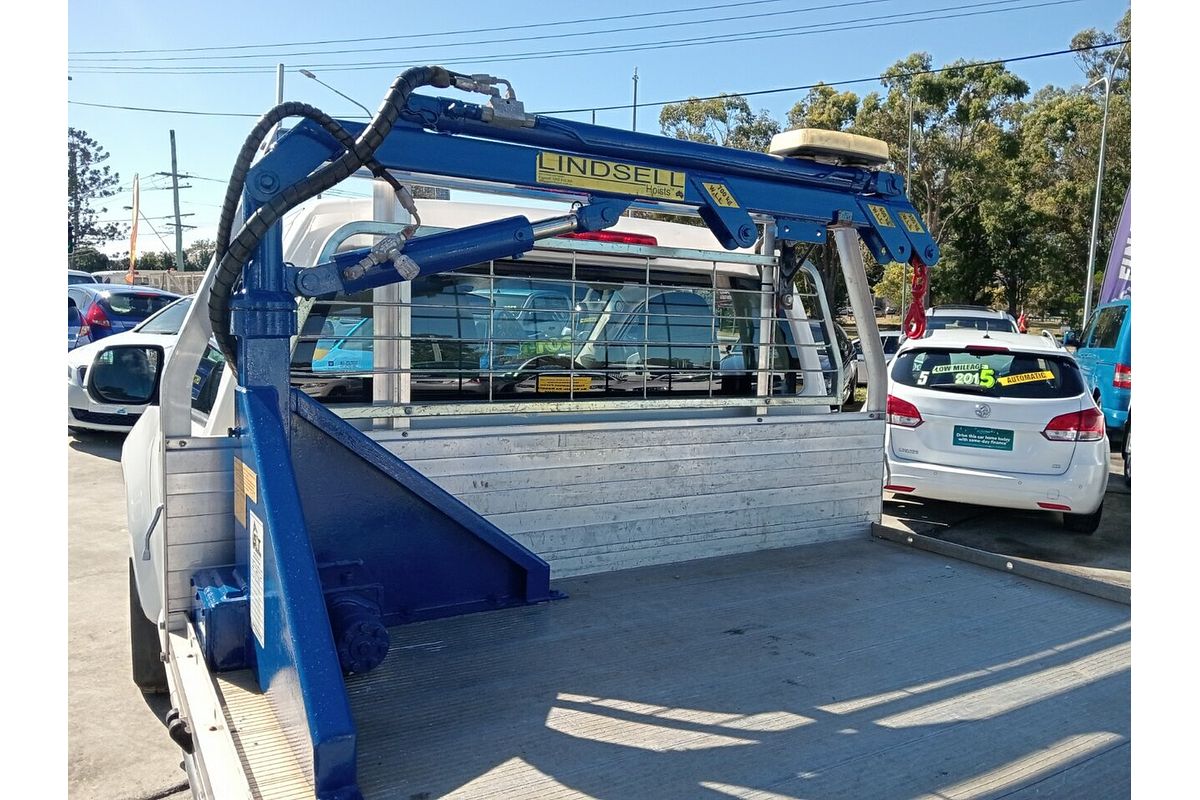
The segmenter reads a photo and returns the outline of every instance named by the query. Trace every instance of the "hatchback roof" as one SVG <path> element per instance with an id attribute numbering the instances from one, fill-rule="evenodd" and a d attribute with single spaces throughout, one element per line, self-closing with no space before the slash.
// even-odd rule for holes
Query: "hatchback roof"
<path id="1" fill-rule="evenodd" d="M 918 348 L 955 348 L 978 347 L 1015 350 L 1022 352 L 1061 355 L 1068 353 L 1063 348 L 1054 343 L 1046 336 L 995 331 L 986 332 L 973 329 L 940 329 L 928 332 L 925 337 L 918 339 L 906 339 L 901 346 L 901 352 Z"/>
<path id="2" fill-rule="evenodd" d="M 968 305 L 942 305 L 929 308 L 926 312 L 926 316 L 943 314 L 954 315 L 960 315 L 965 312 L 996 318 L 1009 318 L 1010 315 L 1004 311 L 992 309 L 984 306 Z"/>
<path id="3" fill-rule="evenodd" d="M 70 288 L 74 290 L 82 290 L 97 294 L 123 294 L 130 293 L 159 295 L 170 298 L 177 298 L 183 296 L 176 293 L 145 285 L 112 284 L 100 283 L 90 284 L 84 283 L 82 284 L 74 284 Z"/>

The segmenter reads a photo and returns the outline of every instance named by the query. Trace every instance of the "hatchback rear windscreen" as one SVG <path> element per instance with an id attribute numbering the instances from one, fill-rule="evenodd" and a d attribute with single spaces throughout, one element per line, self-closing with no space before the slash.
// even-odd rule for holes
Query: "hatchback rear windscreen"
<path id="1" fill-rule="evenodd" d="M 997 331 L 1017 333 L 1018 331 L 1014 323 L 1006 318 L 987 318 L 972 316 L 935 315 L 927 318 L 927 330 L 956 329 L 971 329 L 985 331 Z"/>
<path id="2" fill-rule="evenodd" d="M 117 317 L 130 318 L 140 320 L 145 318 L 165 307 L 178 298 L 173 296 L 151 294 L 127 293 L 111 293 L 99 301 L 106 311 Z"/>
<path id="3" fill-rule="evenodd" d="M 997 352 L 969 352 L 961 349 L 932 348 L 907 351 L 897 357 L 891 371 L 892 379 L 903 385 L 938 391 L 964 393 L 995 398 L 1051 399 L 1077 396 L 1084 392 L 1084 384 L 1077 366 L 1069 357 L 1044 354 Z"/>

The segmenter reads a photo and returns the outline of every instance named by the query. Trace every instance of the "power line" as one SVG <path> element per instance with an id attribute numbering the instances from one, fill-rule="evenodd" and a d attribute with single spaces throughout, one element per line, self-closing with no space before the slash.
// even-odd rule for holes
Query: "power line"
<path id="1" fill-rule="evenodd" d="M 167 109 L 91 103 L 87 102 L 68 100 L 68 104 L 90 107 L 143 112 L 176 114 L 198 116 L 221 117 L 239 117 L 260 118 L 262 114 L 227 112 L 211 112 L 175 109 Z"/>
<path id="2" fill-rule="evenodd" d="M 852 79 L 742 92 L 730 92 L 723 95 L 714 95 L 654 102 L 639 102 L 639 107 L 656 107 L 685 102 L 719 99 L 723 96 L 730 95 L 746 97 L 807 90 L 823 86 L 842 86 L 878 82 L 893 77 L 910 77 L 929 74 L 936 74 L 969 67 L 1000 65 L 1055 56 L 1110 48 L 1130 43 L 1132 40 L 1121 40 L 1105 44 L 1101 44 L 979 62 L 972 61 L 965 64 L 902 73 L 897 76 L 880 76 Z M 579 113 L 591 111 L 623 110 L 632 108 L 632 104 L 557 110 L 538 112 L 545 115 Z"/>
<path id="3" fill-rule="evenodd" d="M 904 73 L 905 77 L 929 74 L 935 74 L 968 66 L 991 66 L 1104 49 L 1131 43 L 1131 40 L 1119 40 L 1114 42 L 986 61 Z M 229 112 L 205 112 L 186 110 L 138 107 L 69 101 L 69 104 L 108 109 L 173 114 L 189 114 L 193 115 L 259 118 L 261 114 Z M 840 86 L 882 81 L 887 77 L 881 75 L 868 78 L 860 78 L 759 90 L 730 92 L 724 94 L 745 97 L 812 89 L 818 86 Z M 631 104 L 554 110 L 538 112 L 545 115 L 579 113 L 590 111 L 620 110 L 632 108 Z M 656 107 L 693 100 L 719 99 L 722 95 L 713 95 L 705 97 L 693 97 L 651 102 L 640 102 L 638 107 Z M 188 176 L 189 178 L 225 183 L 219 179 Z"/>
<path id="4" fill-rule="evenodd" d="M 183 48 L 104 50 L 69 51 L 68 55 L 128 54 L 242 50 L 247 49 L 268 49 L 272 48 L 405 40 L 433 36 L 450 36 L 492 32 L 532 29 L 568 25 L 631 19 L 682 13 L 771 4 L 781 2 L 785 0 L 743 0 L 742 2 L 722 3 L 707 6 L 597 17 L 481 28 L 385 36 L 276 43 L 272 44 L 236 45 Z"/>
<path id="5" fill-rule="evenodd" d="M 941 20 L 964 18 L 1077 3 L 1083 0 L 1051 0 L 1019 6 L 953 14 L 935 14 L 941 11 L 974 8 L 1013 3 L 1018 0 L 989 0 L 978 3 L 796 26 L 776 30 L 771 33 L 751 32 L 732 35 L 719 35 L 623 45 L 607 45 L 588 48 L 570 48 L 550 51 L 544 50 L 459 57 L 439 60 L 443 65 L 486 62 L 491 63 L 506 63 L 654 50 L 664 50 L 707 45 L 784 38 L 867 29 Z M 107 67 L 97 66 L 73 68 L 73 72 L 85 72 L 89 74 L 220 75 L 257 74 L 276 70 L 276 65 L 230 66 L 145 66 Z M 335 62 L 304 65 L 309 68 L 330 72 L 395 69 L 395 60 L 364 62 Z"/>
<path id="6" fill-rule="evenodd" d="M 140 57 L 126 58 L 71 58 L 72 65 L 86 65 L 93 61 L 111 64 L 130 64 L 149 61 L 162 62 L 239 60 L 265 57 L 280 58 L 293 58 L 303 56 L 322 55 L 327 56 L 362 52 L 361 48 L 350 49 L 221 55 Z M 774 17 L 802 13 L 897 2 L 899 0 L 857 0 L 853 2 L 842 2 L 791 9 L 686 21 L 676 21 L 640 26 L 636 29 L 639 33 L 644 31 Z M 628 34 L 631 30 L 629 26 L 568 33 L 556 32 L 542 35 L 521 37 L 521 42 L 526 42 L 553 39 L 559 40 L 587 36 L 595 36 L 616 33 Z M 408 53 L 414 50 L 438 50 L 447 48 L 511 42 L 512 36 L 451 43 L 438 42 L 405 47 L 402 52 Z M 1003 2 L 1016 2 L 1019 0 L 1003 0 Z"/>

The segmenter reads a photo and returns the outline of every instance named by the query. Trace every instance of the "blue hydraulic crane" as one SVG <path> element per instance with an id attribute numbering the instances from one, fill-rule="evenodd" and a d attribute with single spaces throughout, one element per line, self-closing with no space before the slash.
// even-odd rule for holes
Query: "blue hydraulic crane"
<path id="1" fill-rule="evenodd" d="M 801 151 L 825 157 L 817 160 L 743 151 L 528 114 L 507 82 L 488 75 L 466 75 L 435 66 L 408 69 L 395 80 L 370 123 L 339 122 L 303 103 L 282 103 L 259 120 L 237 159 L 222 212 L 209 308 L 213 332 L 237 380 L 239 454 L 234 464 L 236 568 L 197 575 L 195 615 L 213 669 L 252 667 L 282 718 L 299 727 L 318 798 L 356 799 L 355 734 L 342 675 L 367 671 L 386 657 L 390 624 L 553 599 L 547 563 L 361 433 L 289 385 L 290 338 L 297 333 L 296 298 L 333 296 L 526 253 L 542 238 L 611 227 L 632 203 L 696 211 L 725 249 L 753 247 L 764 224 L 780 243 L 825 243 L 832 230 L 854 230 L 880 263 L 908 261 L 922 280 L 939 255 L 899 176 L 876 168 L 887 157 L 833 152 L 817 141 Z M 570 213 L 534 223 L 520 216 L 414 238 L 415 225 L 368 248 L 337 255 L 329 262 L 300 270 L 283 262 L 280 220 L 287 211 L 364 168 L 392 185 L 405 208 L 417 211 L 398 176 L 442 175 L 460 181 L 561 193 L 579 201 Z M 486 105 L 415 93 L 421 86 L 486 94 Z M 256 163 L 254 157 L 279 121 L 302 116 Z M 405 537 L 382 529 L 381 520 L 405 520 Z"/>

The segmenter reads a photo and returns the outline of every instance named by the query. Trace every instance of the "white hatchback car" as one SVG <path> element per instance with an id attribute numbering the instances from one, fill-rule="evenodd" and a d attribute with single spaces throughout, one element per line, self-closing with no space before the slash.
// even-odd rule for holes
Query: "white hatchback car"
<path id="1" fill-rule="evenodd" d="M 888 474 L 885 489 L 900 494 L 980 505 L 1062 512 L 1065 529 L 1090 534 L 1098 528 L 1109 471 L 1109 448 L 1102 415 L 1089 393 L 1072 355 L 1043 336 L 969 330 L 934 330 L 924 338 L 904 341 L 891 365 L 887 401 L 886 449 Z"/>
<path id="2" fill-rule="evenodd" d="M 84 431 L 126 432 L 131 429 L 147 406 L 157 402 L 157 385 L 161 365 L 173 349 L 191 300 L 186 297 L 175 301 L 126 332 L 111 335 L 92 343 L 78 347 L 68 353 L 68 429 L 75 432 Z"/>

